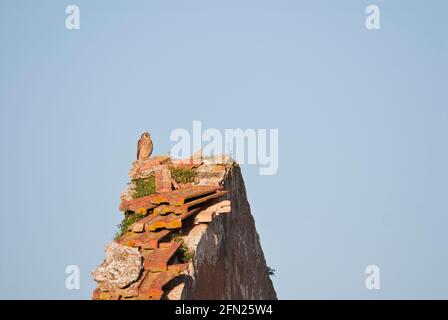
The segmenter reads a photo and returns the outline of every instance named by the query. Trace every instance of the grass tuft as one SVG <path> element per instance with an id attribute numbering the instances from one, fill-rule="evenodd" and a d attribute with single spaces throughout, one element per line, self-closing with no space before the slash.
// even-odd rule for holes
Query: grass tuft
<path id="1" fill-rule="evenodd" d="M 134 200 L 135 199 L 150 195 L 156 193 L 155 177 L 151 175 L 151 177 L 143 179 L 138 179 L 134 180 L 130 183 L 134 185 L 134 190 L 135 190 L 132 196 Z"/>
<path id="2" fill-rule="evenodd" d="M 171 241 L 178 242 L 180 243 L 180 246 L 176 253 L 177 258 L 179 259 L 180 263 L 187 263 L 191 261 L 194 256 L 194 251 L 190 250 L 183 240 L 181 231 L 172 234 L 170 238 Z"/>
<path id="3" fill-rule="evenodd" d="M 116 240 L 126 233 L 128 229 L 129 225 L 130 226 L 145 216 L 142 215 L 137 213 L 127 212 L 123 221 L 119 224 L 117 226 L 119 230 L 116 232 L 114 240 L 115 239 Z"/>
<path id="4" fill-rule="evenodd" d="M 195 177 L 196 177 L 196 173 L 195 171 L 191 169 L 185 168 L 171 167 L 173 168 L 170 168 L 171 173 L 171 177 L 178 183 L 189 183 L 193 182 Z"/>
<path id="5" fill-rule="evenodd" d="M 274 276 L 276 271 L 276 270 L 268 266 L 267 267 L 267 272 L 269 276 Z"/>

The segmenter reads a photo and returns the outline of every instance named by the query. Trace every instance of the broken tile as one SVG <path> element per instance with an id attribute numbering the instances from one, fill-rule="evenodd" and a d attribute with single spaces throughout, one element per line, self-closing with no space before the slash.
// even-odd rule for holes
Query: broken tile
<path id="1" fill-rule="evenodd" d="M 196 215 L 195 220 L 195 224 L 204 223 L 208 223 L 212 222 L 212 221 L 215 216 L 215 212 L 210 210 L 203 210 Z"/>
<path id="2" fill-rule="evenodd" d="M 182 221 L 184 220 L 190 216 L 196 213 L 201 209 L 197 208 L 193 209 L 188 212 L 184 214 L 178 215 L 170 214 L 166 216 L 159 216 L 152 220 L 144 226 L 147 231 L 156 231 L 156 230 L 165 228 L 168 229 L 174 229 L 181 228 L 182 226 Z"/>
<path id="3" fill-rule="evenodd" d="M 155 232 L 151 232 L 135 233 L 129 232 L 124 235 L 117 240 L 117 242 L 123 245 L 134 247 L 138 247 L 144 249 L 153 249 L 158 248 L 159 242 L 167 236 L 172 231 L 167 229 L 166 229 Z"/>
<path id="4" fill-rule="evenodd" d="M 144 259 L 144 264 L 143 262 L 144 269 L 153 272 L 159 272 L 168 270 L 168 263 L 171 258 L 180 246 L 180 243 L 176 242 L 170 242 L 166 243 L 160 243 L 159 248 L 151 250 L 142 250 L 141 253 Z"/>
<path id="5" fill-rule="evenodd" d="M 158 273 L 149 272 L 146 277 L 143 281 L 139 289 L 138 299 L 147 300 L 158 300 L 162 297 L 163 293 L 163 287 L 169 282 L 176 277 L 180 273 L 176 270 L 170 270 L 165 272 L 156 272 Z"/>

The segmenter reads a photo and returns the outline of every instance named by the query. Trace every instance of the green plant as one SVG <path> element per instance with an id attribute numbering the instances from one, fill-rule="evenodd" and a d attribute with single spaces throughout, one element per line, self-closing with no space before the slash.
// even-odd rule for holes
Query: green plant
<path id="1" fill-rule="evenodd" d="M 181 263 L 187 263 L 191 261 L 194 256 L 194 251 L 191 250 L 182 242 L 178 250 L 177 255 Z"/>
<path id="2" fill-rule="evenodd" d="M 130 226 L 145 216 L 142 215 L 137 213 L 126 212 L 126 213 L 125 217 L 121 223 L 117 225 L 118 229 L 120 229 L 116 232 L 115 236 L 115 240 L 116 240 L 120 237 L 126 233 L 129 227 Z"/>
<path id="3" fill-rule="evenodd" d="M 135 190 L 132 196 L 134 200 L 135 199 L 150 195 L 156 193 L 155 178 L 154 176 L 150 176 L 149 178 L 141 179 L 136 179 L 131 182 L 134 186 L 134 190 Z"/>
<path id="4" fill-rule="evenodd" d="M 269 276 L 274 276 L 276 271 L 276 270 L 268 266 L 267 267 L 267 272 Z"/>
<path id="5" fill-rule="evenodd" d="M 194 251 L 189 249 L 188 247 L 183 240 L 181 231 L 172 234 L 170 238 L 171 241 L 178 242 L 180 243 L 180 246 L 176 253 L 177 258 L 178 258 L 181 263 L 187 263 L 191 261 L 194 256 Z"/>
<path id="6" fill-rule="evenodd" d="M 171 232 L 173 233 L 169 234 L 168 239 L 170 241 L 178 242 L 182 242 L 183 241 L 182 236 L 182 231 L 180 230 L 176 232 Z"/>
<path id="7" fill-rule="evenodd" d="M 196 173 L 194 170 L 187 168 L 170 167 L 171 177 L 178 183 L 188 183 L 193 182 L 194 178 L 196 177 Z"/>

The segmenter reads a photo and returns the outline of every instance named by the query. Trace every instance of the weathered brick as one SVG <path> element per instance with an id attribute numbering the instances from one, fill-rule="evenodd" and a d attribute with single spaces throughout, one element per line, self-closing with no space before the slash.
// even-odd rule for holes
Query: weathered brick
<path id="1" fill-rule="evenodd" d="M 113 291 L 108 292 L 104 291 L 101 291 L 100 288 L 96 288 L 93 293 L 92 298 L 94 300 L 118 300 L 120 299 L 120 295 L 117 293 Z"/>
<path id="2" fill-rule="evenodd" d="M 197 208 L 191 210 L 186 213 L 180 215 L 176 215 L 170 214 L 166 216 L 159 216 L 152 220 L 144 226 L 147 231 L 155 231 L 155 230 L 164 228 L 169 229 L 174 229 L 181 228 L 182 226 L 182 221 L 189 217 L 190 216 L 196 213 L 201 209 Z"/>
<path id="3" fill-rule="evenodd" d="M 173 205 L 179 206 L 184 204 L 186 200 L 209 194 L 222 189 L 222 187 L 218 186 L 192 186 L 185 189 L 176 190 L 171 192 L 157 194 L 152 196 L 152 204 L 158 204 L 167 203 Z"/>
<path id="4" fill-rule="evenodd" d="M 132 168 L 129 173 L 129 176 L 133 179 L 146 178 L 152 175 L 154 170 L 154 167 L 160 166 L 162 164 L 168 163 L 170 159 L 168 155 L 163 155 L 161 156 L 156 156 L 146 160 L 140 161 L 135 161 L 133 164 Z"/>
<path id="5" fill-rule="evenodd" d="M 172 186 L 170 170 L 166 167 L 162 167 L 154 171 L 156 188 L 156 192 L 159 193 L 165 192 L 169 192 L 172 190 Z"/>
<path id="6" fill-rule="evenodd" d="M 134 199 L 127 201 L 125 200 L 120 204 L 119 209 L 121 211 L 128 211 L 137 212 L 141 214 L 145 215 L 149 212 L 147 211 L 156 207 L 156 206 L 152 201 L 152 196 L 150 195 L 151 196 L 147 196 L 136 199 Z"/>
<path id="7" fill-rule="evenodd" d="M 194 167 L 198 166 L 202 164 L 202 160 L 198 159 L 189 158 L 185 159 L 171 159 L 171 163 L 173 166 L 180 167 L 187 167 L 189 166 Z"/>
<path id="8" fill-rule="evenodd" d="M 143 281 L 141 287 L 140 285 L 138 299 L 147 300 L 158 300 L 162 297 L 163 293 L 163 287 L 169 282 L 177 276 L 180 272 L 173 270 L 169 270 L 169 271 L 153 273 L 154 272 L 149 272 L 146 277 Z"/>
<path id="9" fill-rule="evenodd" d="M 142 210 L 141 214 L 147 214 L 148 210 L 153 209 L 158 205 L 163 204 L 168 204 L 178 206 L 182 205 L 189 199 L 194 198 L 213 193 L 219 190 L 223 190 L 222 186 L 190 186 L 190 187 L 183 189 L 176 190 L 168 192 L 164 192 L 143 197 L 127 201 L 126 200 L 121 203 L 119 207 L 120 211 L 127 211 L 127 210 L 135 212 Z"/>
<path id="10" fill-rule="evenodd" d="M 153 249 L 158 248 L 159 242 L 169 234 L 171 230 L 166 229 L 156 232 L 151 232 L 135 233 L 129 232 L 124 235 L 117 240 L 118 243 L 124 245 L 134 247 L 139 247 L 143 249 Z"/>
<path id="11" fill-rule="evenodd" d="M 142 250 L 141 253 L 144 259 L 144 269 L 153 272 L 160 272 L 168 270 L 168 263 L 171 258 L 180 246 L 180 243 L 174 242 L 170 242 L 166 243 L 160 243 L 159 248 L 151 250 Z"/>
<path id="12" fill-rule="evenodd" d="M 148 271 L 143 271 L 139 279 L 128 287 L 123 289 L 116 289 L 115 292 L 117 294 L 122 298 L 126 299 L 127 298 L 137 297 L 139 292 L 139 288 L 141 284 L 147 275 Z"/>

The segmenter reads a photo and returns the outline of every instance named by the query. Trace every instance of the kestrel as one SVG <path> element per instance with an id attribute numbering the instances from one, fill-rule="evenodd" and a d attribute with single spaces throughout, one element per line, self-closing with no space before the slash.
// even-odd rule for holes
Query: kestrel
<path id="1" fill-rule="evenodd" d="M 138 142 L 137 149 L 137 160 L 145 160 L 149 158 L 152 153 L 153 149 L 153 145 L 152 140 L 149 133 L 148 132 L 144 132 Z"/>

